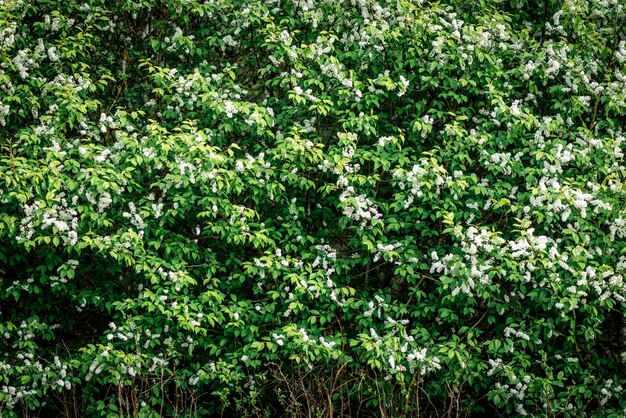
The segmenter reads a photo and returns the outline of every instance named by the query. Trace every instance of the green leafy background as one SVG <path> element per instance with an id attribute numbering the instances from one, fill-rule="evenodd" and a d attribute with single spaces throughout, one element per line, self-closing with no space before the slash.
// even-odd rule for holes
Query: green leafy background
<path id="1" fill-rule="evenodd" d="M 255 1 L 225 0 L 49 1 L 0 0 L 0 415 L 5 416 L 345 416 L 624 416 L 626 407 L 625 238 L 626 13 L 620 0 L 525 1 L 287 0 Z"/>

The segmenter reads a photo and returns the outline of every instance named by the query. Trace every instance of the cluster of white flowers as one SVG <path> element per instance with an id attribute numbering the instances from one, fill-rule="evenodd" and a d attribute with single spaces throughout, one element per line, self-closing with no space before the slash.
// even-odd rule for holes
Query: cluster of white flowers
<path id="1" fill-rule="evenodd" d="M 127 375 L 133 378 L 140 374 L 143 367 L 143 365 L 139 356 L 135 354 L 129 354 L 128 357 L 124 358 L 125 363 L 124 361 L 116 365 L 116 369 L 123 375 Z"/>
<path id="2" fill-rule="evenodd" d="M 619 302 L 624 302 L 626 299 L 624 295 L 626 294 L 626 284 L 623 273 L 626 272 L 626 258 L 620 255 L 615 270 L 605 266 L 602 272 L 588 265 L 585 270 L 580 273 L 580 279 L 577 281 L 575 289 L 570 290 L 579 297 L 586 297 L 588 291 L 593 290 L 601 302 L 611 298 Z"/>
<path id="3" fill-rule="evenodd" d="M 434 250 L 431 255 L 432 261 L 430 272 L 441 274 L 445 277 L 450 277 L 456 279 L 456 283 L 451 292 L 452 297 L 461 294 L 473 295 L 476 288 L 480 289 L 491 284 L 491 276 L 495 263 L 494 256 L 498 254 L 505 242 L 502 238 L 482 226 L 480 229 L 470 225 L 465 232 L 457 230 L 456 235 L 461 241 L 460 254 L 450 253 L 441 258 Z"/>
<path id="4" fill-rule="evenodd" d="M 57 50 L 55 46 L 54 46 L 47 48 L 47 55 L 50 61 L 55 62 L 61 61 L 57 53 Z"/>
<path id="5" fill-rule="evenodd" d="M 16 388 L 15 386 L 5 385 L 0 386 L 0 392 L 3 396 L 3 400 L 9 408 L 13 408 L 23 399 L 29 399 L 37 394 L 37 389 L 31 389 L 29 390 L 21 388 Z"/>
<path id="6" fill-rule="evenodd" d="M 503 361 L 501 358 L 498 358 L 494 360 L 492 359 L 488 359 L 488 362 L 490 366 L 490 368 L 487 372 L 487 376 L 491 376 L 502 367 Z"/>
<path id="7" fill-rule="evenodd" d="M 80 264 L 78 260 L 70 259 L 66 261 L 61 265 L 57 268 L 57 273 L 61 273 L 63 271 L 69 271 L 67 270 L 75 271 Z"/>
<path id="8" fill-rule="evenodd" d="M 149 365 L 147 372 L 152 373 L 159 369 L 163 369 L 169 365 L 169 362 L 167 358 L 165 358 L 163 354 L 159 354 L 155 356 L 154 356 L 149 360 L 151 360 L 150 367 Z"/>
<path id="9" fill-rule="evenodd" d="M 592 208 L 595 215 L 613 210 L 613 206 L 609 203 L 595 196 L 595 192 L 597 192 L 597 187 L 590 183 L 588 185 L 592 193 L 569 186 L 562 186 L 557 178 L 553 177 L 542 177 L 539 181 L 536 191 L 530 198 L 529 202 L 533 207 L 545 209 L 547 214 L 554 217 L 560 217 L 563 222 L 567 221 L 571 215 L 573 210 L 578 210 L 582 219 L 586 219 L 588 215 L 588 210 Z M 557 147 L 557 155 L 564 161 L 568 161 L 572 158 L 567 148 Z M 528 206 L 523 208 L 526 215 L 532 209 Z M 562 171 L 558 166 L 558 171 Z"/>
<path id="10" fill-rule="evenodd" d="M 48 208 L 44 208 L 39 201 L 35 201 L 32 205 L 24 204 L 24 216 L 20 223 L 20 233 L 17 238 L 21 240 L 30 240 L 34 235 L 37 222 L 43 231 L 51 227 L 55 229 L 54 234 L 61 234 L 65 236 L 67 245 L 76 245 L 78 238 L 78 214 L 76 210 L 68 204 L 65 193 L 60 193 L 57 197 L 60 203 L 55 204 Z"/>
<path id="11" fill-rule="evenodd" d="M 158 274 L 165 282 L 173 284 L 176 291 L 180 291 L 183 280 L 188 275 L 183 271 L 176 271 L 166 270 L 161 267 L 159 267 L 156 271 Z"/>
<path id="12" fill-rule="evenodd" d="M 76 92 L 80 92 L 88 89 L 92 85 L 92 81 L 88 78 L 82 75 L 76 74 L 72 76 L 68 76 L 64 74 L 60 74 L 55 77 L 52 83 L 56 82 L 63 86 L 73 88 Z"/>
<path id="13" fill-rule="evenodd" d="M 108 148 L 104 148 L 100 154 L 94 160 L 98 163 L 103 163 L 108 160 L 112 160 L 112 153 L 110 149 Z"/>
<path id="14" fill-rule="evenodd" d="M 380 295 L 375 295 L 374 300 L 370 300 L 367 305 L 368 309 L 364 313 L 364 317 L 371 317 L 375 312 L 378 318 L 382 318 L 384 310 L 389 307 L 384 300 Z"/>
<path id="15" fill-rule="evenodd" d="M 550 243 L 554 244 L 554 240 L 546 236 L 534 236 L 534 228 L 528 228 L 525 232 L 525 234 L 514 241 L 512 240 L 508 242 L 506 248 L 510 253 L 513 258 L 534 258 L 536 254 L 545 251 Z"/>
<path id="16" fill-rule="evenodd" d="M 391 244 L 385 245 L 381 243 L 377 243 L 376 248 L 379 250 L 374 254 L 373 261 L 374 263 L 378 262 L 383 255 L 383 254 L 387 254 L 393 251 L 394 251 L 402 246 L 402 243 L 398 242 L 397 243 L 393 243 Z"/>
<path id="17" fill-rule="evenodd" d="M 399 98 L 400 97 L 403 96 L 408 90 L 409 85 L 409 81 L 402 75 L 400 75 L 399 78 L 399 82 L 398 87 L 399 85 L 399 90 L 397 94 Z"/>
<path id="18" fill-rule="evenodd" d="M 433 159 L 422 158 L 418 164 L 414 164 L 410 171 L 402 169 L 398 169 L 394 171 L 393 176 L 400 190 L 407 190 L 409 194 L 398 194 L 398 197 L 402 196 L 404 209 L 410 207 L 416 198 L 421 198 L 424 193 L 423 189 L 428 190 L 434 189 L 434 193 L 440 193 L 440 188 L 445 185 L 448 176 L 445 169 Z"/>
<path id="19" fill-rule="evenodd" d="M 93 205 L 97 207 L 98 213 L 102 213 L 111 205 L 112 201 L 112 197 L 110 193 L 106 191 L 99 195 L 97 199 L 94 196 L 92 192 L 88 191 L 84 195 L 88 202 Z"/>
<path id="20" fill-rule="evenodd" d="M 130 223 L 134 226 L 140 231 L 146 228 L 146 224 L 141 215 L 139 214 L 135 205 L 132 201 L 128 203 L 129 210 L 122 213 L 122 217 L 129 219 Z"/>
<path id="21" fill-rule="evenodd" d="M 435 356 L 428 357 L 426 356 L 427 352 L 427 348 L 423 348 L 419 349 L 415 349 L 407 355 L 407 359 L 409 363 L 411 373 L 414 373 L 414 370 L 419 367 L 421 375 L 424 375 L 426 373 L 433 372 L 441 369 L 441 363 L 439 358 Z"/>
<path id="22" fill-rule="evenodd" d="M 248 224 L 248 219 L 254 216 L 254 211 L 247 209 L 243 206 L 233 205 L 231 213 L 229 219 L 230 224 L 238 226 L 243 236 L 249 236 L 250 228 Z M 216 208 L 214 204 L 213 209 L 214 213 Z"/>
<path id="23" fill-rule="evenodd" d="M 412 374 L 418 370 L 423 374 L 441 369 L 440 359 L 435 356 L 428 356 L 428 347 L 415 347 L 415 339 L 411 332 L 405 327 L 409 322 L 408 320 L 401 320 L 397 321 L 389 317 L 386 320 L 389 330 L 380 337 L 374 328 L 370 328 L 368 341 L 372 342 L 378 347 L 376 351 L 386 358 L 389 367 L 388 370 L 393 374 L 400 372 L 408 371 Z M 363 333 L 363 338 L 367 335 Z"/>
<path id="24" fill-rule="evenodd" d="M 30 276 L 26 281 L 14 280 L 11 285 L 6 288 L 6 293 L 9 294 L 16 290 L 29 292 L 30 290 L 31 292 L 31 286 L 34 282 L 34 279 Z"/>
<path id="25" fill-rule="evenodd" d="M 530 341 L 530 336 L 524 332 L 522 331 L 515 330 L 515 329 L 511 327 L 508 327 L 504 329 L 504 335 L 506 338 L 515 337 L 522 340 L 529 341 Z"/>
<path id="26" fill-rule="evenodd" d="M 615 53 L 616 58 L 618 62 L 622 63 L 626 62 L 626 41 L 621 40 L 619 43 L 617 51 Z"/>
<path id="27" fill-rule="evenodd" d="M 321 255 L 316 257 L 312 264 L 312 267 L 315 268 L 319 266 L 321 262 L 322 269 L 327 269 L 332 268 L 333 263 L 337 260 L 337 251 L 332 247 L 325 244 L 313 246 L 316 250 L 322 253 Z"/>
<path id="28" fill-rule="evenodd" d="M 511 153 L 489 153 L 483 150 L 483 155 L 488 157 L 488 166 L 498 166 L 500 170 L 502 170 L 503 174 L 508 175 L 512 175 L 512 168 L 510 164 L 512 159 Z"/>
<path id="29" fill-rule="evenodd" d="M 344 66 L 337 58 L 333 56 L 328 59 L 325 64 L 320 64 L 320 69 L 323 74 L 329 78 L 333 78 L 339 81 L 344 87 L 348 88 L 352 88 L 354 84 L 353 80 L 349 76 L 345 70 Z M 319 49 L 318 53 L 324 50 L 323 49 Z M 328 41 L 331 42 L 333 38 Z"/>
<path id="30" fill-rule="evenodd" d="M 17 22 L 11 22 L 8 24 L 4 23 L 4 28 L 0 32 L 0 51 L 7 50 L 14 44 L 15 38 L 15 34 L 17 26 Z"/>
<path id="31" fill-rule="evenodd" d="M 527 411 L 524 408 L 524 401 L 530 380 L 531 382 L 531 377 L 527 374 L 521 379 L 514 375 L 509 374 L 510 384 L 502 384 L 496 381 L 495 386 L 496 390 L 501 390 L 507 398 L 511 398 L 515 400 L 516 407 L 516 411 L 520 416 L 524 416 L 528 415 Z"/>
<path id="32" fill-rule="evenodd" d="M 185 54 L 190 54 L 190 43 L 192 46 L 195 39 L 195 35 L 184 35 L 183 31 L 180 27 L 176 26 L 174 28 L 174 34 L 170 37 L 164 37 L 164 44 L 168 45 L 165 49 L 169 52 L 176 52 L 180 44 L 184 46 L 182 50 Z"/>
<path id="33" fill-rule="evenodd" d="M 106 365 L 105 363 L 101 363 L 101 359 L 108 357 L 108 348 L 99 356 L 95 356 L 93 360 L 88 369 L 88 371 L 85 377 L 85 381 L 89 382 L 94 375 L 99 375 L 104 369 Z"/>
<path id="34" fill-rule="evenodd" d="M 273 332 L 272 337 L 278 346 L 283 346 L 284 344 L 285 336 L 282 334 L 278 334 L 274 333 Z"/>
<path id="35" fill-rule="evenodd" d="M 20 368 L 22 375 L 30 374 L 30 384 L 17 387 L 9 385 L 3 385 L 0 389 L 0 399 L 2 399 L 2 407 L 7 406 L 11 408 L 21 401 L 31 399 L 43 385 L 46 385 L 49 376 L 57 375 L 59 378 L 52 387 L 58 390 L 69 389 L 72 387 L 71 382 L 62 380 L 68 378 L 67 365 L 62 365 L 58 357 L 54 356 L 54 365 L 48 365 L 44 367 L 40 358 L 36 358 L 32 353 L 19 351 L 15 350 L 12 354 L 13 359 L 17 361 L 13 366 L 0 362 L 0 373 L 5 373 L 16 366 Z M 45 405 L 45 401 L 41 404 Z"/>
<path id="36" fill-rule="evenodd" d="M 615 385 L 614 379 L 607 379 L 603 387 L 600 391 L 602 397 L 599 404 L 604 405 L 613 397 L 617 398 L 619 399 L 622 395 L 623 387 L 620 385 Z"/>
<path id="37" fill-rule="evenodd" d="M 232 101 L 228 100 L 224 102 L 224 111 L 226 114 L 227 118 L 232 118 L 238 111 L 237 107 L 236 107 Z"/>
<path id="38" fill-rule="evenodd" d="M 340 298 L 340 289 L 336 287 L 336 284 L 333 278 L 335 271 L 335 263 L 337 260 L 337 253 L 335 249 L 328 245 L 322 244 L 313 247 L 321 254 L 317 255 L 311 264 L 312 269 L 320 269 L 322 274 L 317 274 L 308 281 L 304 280 L 295 283 L 299 294 L 306 295 L 316 299 L 323 295 L 328 296 L 333 302 L 339 306 L 345 305 L 345 298 Z M 295 268 L 300 268 L 304 264 L 301 260 L 293 263 Z M 289 292 L 289 300 L 293 299 L 293 294 Z"/>
<path id="39" fill-rule="evenodd" d="M 446 275 L 448 274 L 448 265 L 453 259 L 454 255 L 450 253 L 446 255 L 441 259 L 436 251 L 432 251 L 431 258 L 433 261 L 430 268 L 430 274 L 436 273 Z"/>
<path id="40" fill-rule="evenodd" d="M 170 83 L 165 87 L 173 89 L 172 98 L 171 102 L 166 108 L 177 113 L 181 113 L 183 108 L 194 109 L 199 100 L 198 91 L 202 91 L 213 81 L 221 81 L 221 75 L 214 74 L 206 75 L 201 74 L 198 68 L 194 68 L 193 71 L 185 76 L 175 73 L 167 72 L 167 78 Z M 213 92 L 212 98 L 217 99 L 219 94 Z"/>
<path id="41" fill-rule="evenodd" d="M 390 136 L 382 136 L 384 137 L 380 137 L 378 141 L 378 146 L 383 147 L 384 147 L 389 143 L 393 142 L 395 139 L 394 137 Z"/>
<path id="42" fill-rule="evenodd" d="M 519 108 L 520 101 L 518 100 L 514 100 L 509 109 L 511 115 L 515 116 L 519 116 L 521 115 L 521 111 Z"/>
<path id="43" fill-rule="evenodd" d="M 339 197 L 343 211 L 344 216 L 345 216 L 360 223 L 363 228 L 369 223 L 382 217 L 382 215 L 378 210 L 377 206 L 365 194 L 357 195 L 354 187 L 350 186 L 343 191 Z"/>
<path id="44" fill-rule="evenodd" d="M 113 118 L 112 116 L 108 115 L 105 113 L 101 113 L 99 121 L 100 123 L 100 130 L 102 133 L 106 133 L 108 129 L 114 129 L 118 127 L 119 125 Z"/>
<path id="45" fill-rule="evenodd" d="M 190 386 L 196 386 L 200 379 L 200 376 L 197 375 L 193 375 L 189 378 L 188 382 Z"/>
<path id="46" fill-rule="evenodd" d="M 43 147 L 42 149 L 45 151 L 54 152 L 60 156 L 63 157 L 68 153 L 66 151 L 62 151 L 60 144 L 55 140 L 52 140 L 52 146 L 50 147 Z"/>
<path id="47" fill-rule="evenodd" d="M 65 27 L 70 27 L 74 25 L 75 21 L 74 19 L 63 18 L 63 20 L 59 17 L 53 17 L 52 19 L 50 15 L 44 15 L 44 22 L 50 31 L 55 32 L 59 31 L 64 23 Z"/>
<path id="48" fill-rule="evenodd" d="M 321 163 L 317 165 L 317 169 L 321 171 L 320 172 L 324 173 L 329 172 L 338 175 L 340 175 L 340 170 L 332 163 L 327 159 L 323 159 Z M 342 188 L 347 186 L 347 179 L 345 184 L 340 185 Z"/>
<path id="49" fill-rule="evenodd" d="M 558 75 L 560 71 L 563 67 L 567 67 L 571 68 L 572 66 L 568 59 L 568 54 L 570 51 L 569 45 L 565 44 L 560 44 L 555 51 L 555 49 L 553 45 L 550 44 L 546 46 L 546 55 L 545 57 L 546 61 L 544 69 L 547 79 L 554 79 Z"/>
<path id="50" fill-rule="evenodd" d="M 6 105 L 0 101 L 0 125 L 5 126 L 6 126 L 6 118 L 9 114 L 11 109 L 10 105 Z"/>
<path id="51" fill-rule="evenodd" d="M 189 162 L 184 160 L 178 156 L 176 156 L 175 161 L 178 166 L 178 171 L 180 176 L 190 183 L 195 185 L 196 179 L 196 172 L 198 169 L 195 165 Z M 181 184 L 177 183 L 174 187 L 179 188 Z"/>
<path id="52" fill-rule="evenodd" d="M 54 363 L 57 369 L 55 370 L 58 374 L 59 379 L 55 382 L 57 390 L 65 390 L 63 389 L 69 390 L 73 387 L 69 380 L 63 380 L 67 378 L 67 363 L 61 363 L 60 359 L 56 355 L 54 358 Z"/>
<path id="53" fill-rule="evenodd" d="M 39 65 L 33 58 L 28 56 L 28 50 L 20 50 L 17 54 L 12 61 L 19 73 L 21 78 L 25 79 L 28 78 L 30 69 Z"/>

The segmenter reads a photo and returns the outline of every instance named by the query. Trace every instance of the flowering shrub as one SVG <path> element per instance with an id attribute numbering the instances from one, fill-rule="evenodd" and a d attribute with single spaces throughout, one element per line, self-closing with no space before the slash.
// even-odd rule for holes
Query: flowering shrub
<path id="1" fill-rule="evenodd" d="M 52 1 L 0 0 L 0 416 L 212 416 L 216 414 L 254 416 L 434 416 L 458 414 L 556 416 L 623 416 L 626 412 L 626 301 L 626 167 L 624 162 L 626 98 L 626 10 L 619 0 L 510 1 L 304 0 L 220 0 Z"/>

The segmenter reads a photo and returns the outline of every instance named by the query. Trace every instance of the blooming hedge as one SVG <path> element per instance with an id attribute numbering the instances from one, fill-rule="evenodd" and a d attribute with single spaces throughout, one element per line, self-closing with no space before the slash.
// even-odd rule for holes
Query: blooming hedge
<path id="1" fill-rule="evenodd" d="M 626 319 L 626 166 L 624 162 L 626 109 L 626 12 L 620 0 L 467 1 L 377 0 L 87 0 L 0 0 L 0 416 L 216 416 L 439 416 L 443 415 L 622 416 L 626 413 Z"/>

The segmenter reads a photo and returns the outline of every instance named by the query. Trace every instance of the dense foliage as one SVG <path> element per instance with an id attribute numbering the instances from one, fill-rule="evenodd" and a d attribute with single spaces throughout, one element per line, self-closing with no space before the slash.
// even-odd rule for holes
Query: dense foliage
<path id="1" fill-rule="evenodd" d="M 626 109 L 626 12 L 622 0 L 443 0 L 439 2 L 399 0 L 87 0 L 0 0 L 0 416 L 203 416 L 241 414 L 245 416 L 394 416 L 487 414 L 549 416 L 623 416 L 626 412 L 626 324 L 626 166 L 624 161 Z"/>

